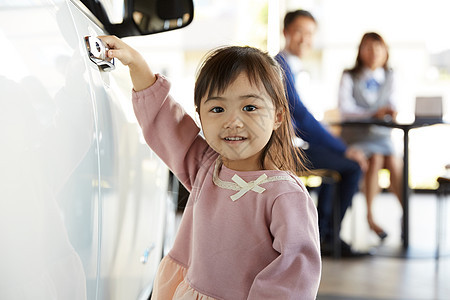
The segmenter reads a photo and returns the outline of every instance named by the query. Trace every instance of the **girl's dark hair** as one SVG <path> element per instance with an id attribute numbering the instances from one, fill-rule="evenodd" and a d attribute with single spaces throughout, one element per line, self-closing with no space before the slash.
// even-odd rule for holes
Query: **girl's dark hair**
<path id="1" fill-rule="evenodd" d="M 200 109 L 201 101 L 205 96 L 209 97 L 215 93 L 223 93 L 228 86 L 243 72 L 247 75 L 249 82 L 253 85 L 258 85 L 260 82 L 272 100 L 276 111 L 282 111 L 283 117 L 282 123 L 277 129 L 272 132 L 272 136 L 262 152 L 260 160 L 260 168 L 265 169 L 266 158 L 270 159 L 279 170 L 287 170 L 295 173 L 305 170 L 303 162 L 303 155 L 299 149 L 293 145 L 294 132 L 291 121 L 288 102 L 285 95 L 282 71 L 277 62 L 268 54 L 258 49 L 252 47 L 228 46 L 216 49 L 211 51 L 204 60 L 200 67 L 196 80 L 194 94 L 194 101 L 197 113 L 200 114 Z"/>
<path id="2" fill-rule="evenodd" d="M 389 69 L 388 64 L 389 54 L 388 47 L 381 35 L 375 32 L 368 32 L 363 35 L 358 48 L 358 53 L 354 67 L 348 70 L 347 70 L 350 74 L 355 75 L 357 75 L 363 70 L 364 66 L 364 62 L 362 61 L 361 54 L 361 50 L 364 44 L 368 41 L 375 41 L 381 43 L 386 50 L 386 54 L 387 54 L 386 60 L 383 66 L 384 69 L 387 70 Z"/>
<path id="3" fill-rule="evenodd" d="M 315 23 L 317 23 L 315 19 L 312 14 L 308 11 L 304 10 L 295 10 L 297 11 L 292 11 L 287 13 L 284 18 L 284 29 L 285 29 L 299 17 L 303 17 L 311 19 Z"/>

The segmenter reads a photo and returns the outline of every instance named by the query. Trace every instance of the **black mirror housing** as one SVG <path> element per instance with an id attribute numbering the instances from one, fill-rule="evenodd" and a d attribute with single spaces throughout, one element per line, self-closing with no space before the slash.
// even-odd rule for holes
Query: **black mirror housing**
<path id="1" fill-rule="evenodd" d="M 111 23 L 105 10 L 100 1 L 90 0 L 81 0 L 86 6 L 97 18 L 101 22 L 108 33 L 121 37 L 147 35 L 178 29 L 185 27 L 192 22 L 194 14 L 193 0 L 125 0 L 124 7 L 125 7 L 123 19 L 122 23 Z"/>

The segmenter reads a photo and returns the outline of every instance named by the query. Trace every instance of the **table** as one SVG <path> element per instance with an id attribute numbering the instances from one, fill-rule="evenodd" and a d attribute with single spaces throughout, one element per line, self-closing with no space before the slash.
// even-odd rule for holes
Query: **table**
<path id="1" fill-rule="evenodd" d="M 376 119 L 369 119 L 365 120 L 336 122 L 334 122 L 329 125 L 344 126 L 368 126 L 375 125 L 400 129 L 403 131 L 403 143 L 404 153 L 403 158 L 402 199 L 401 199 L 403 207 L 403 231 L 402 256 L 408 256 L 410 252 L 408 248 L 409 246 L 409 197 L 410 193 L 409 182 L 409 132 L 411 129 L 423 127 L 438 124 L 443 124 L 443 121 L 437 120 L 415 121 L 414 123 L 406 124 L 398 123 L 390 121 L 384 121 Z"/>

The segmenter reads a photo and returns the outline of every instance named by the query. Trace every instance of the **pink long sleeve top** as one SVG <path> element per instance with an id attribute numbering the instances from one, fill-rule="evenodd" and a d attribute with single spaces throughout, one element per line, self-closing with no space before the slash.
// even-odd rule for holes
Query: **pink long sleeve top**
<path id="1" fill-rule="evenodd" d="M 133 93 L 134 110 L 146 140 L 149 145 L 169 167 L 190 193 L 173 248 L 160 264 L 153 292 L 153 299 L 303 299 L 308 300 L 316 298 L 321 274 L 321 261 L 316 207 L 301 181 L 293 173 L 277 170 L 245 171 L 234 171 L 222 165 L 219 154 L 209 147 L 192 118 L 169 95 L 170 83 L 162 76 L 158 74 L 156 83 L 145 90 Z"/>

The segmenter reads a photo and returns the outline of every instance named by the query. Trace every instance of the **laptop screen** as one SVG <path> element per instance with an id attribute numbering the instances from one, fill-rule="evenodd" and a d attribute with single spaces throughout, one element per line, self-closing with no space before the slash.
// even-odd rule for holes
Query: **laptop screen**
<path id="1" fill-rule="evenodd" d="M 421 96 L 416 98 L 415 109 L 415 119 L 417 121 L 442 122 L 443 114 L 443 108 L 442 97 L 438 96 L 428 97 Z"/>

